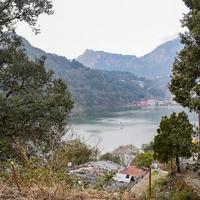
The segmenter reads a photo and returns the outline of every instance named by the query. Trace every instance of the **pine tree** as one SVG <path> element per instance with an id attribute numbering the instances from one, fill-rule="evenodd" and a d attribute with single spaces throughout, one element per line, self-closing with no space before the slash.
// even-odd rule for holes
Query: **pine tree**
<path id="1" fill-rule="evenodd" d="M 155 136 L 154 141 L 153 147 L 155 154 L 155 158 L 161 161 L 166 163 L 171 160 L 175 158 L 176 158 L 177 171 L 181 172 L 180 171 L 179 158 L 181 156 L 191 156 L 192 140 L 191 136 L 193 131 L 193 127 L 190 123 L 188 117 L 185 112 L 182 112 L 177 115 L 174 112 L 170 117 L 164 116 L 161 120 L 159 129 L 157 131 L 158 134 Z"/>
<path id="2" fill-rule="evenodd" d="M 188 108 L 192 111 L 198 113 L 199 119 L 199 128 L 200 126 L 200 0 L 183 0 L 188 8 L 189 8 L 189 12 L 185 15 L 182 21 L 182 26 L 187 28 L 187 32 L 180 34 L 181 38 L 181 41 L 184 46 L 183 50 L 178 54 L 175 60 L 173 67 L 173 73 L 170 85 L 170 90 L 173 95 L 175 95 L 175 100 L 183 106 Z M 199 136 L 200 138 L 200 132 Z M 199 130 L 200 131 L 200 127 Z"/>

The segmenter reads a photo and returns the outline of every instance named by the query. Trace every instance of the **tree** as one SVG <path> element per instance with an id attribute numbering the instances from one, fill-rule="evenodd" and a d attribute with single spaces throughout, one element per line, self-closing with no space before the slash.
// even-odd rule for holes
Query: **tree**
<path id="1" fill-rule="evenodd" d="M 120 146 L 113 151 L 112 154 L 115 156 L 120 158 L 120 163 L 125 166 L 128 166 L 134 158 L 139 152 L 139 151 L 136 147 L 131 144 L 129 145 L 124 145 Z"/>
<path id="2" fill-rule="evenodd" d="M 0 72 L 0 140 L 6 140 L 15 150 L 23 144 L 23 146 L 27 145 L 28 153 L 37 151 L 42 152 L 47 149 L 51 141 L 60 141 L 65 133 L 65 129 L 67 122 L 67 118 L 73 106 L 73 103 L 67 87 L 62 80 L 53 78 L 53 73 L 45 71 L 44 63 L 44 59 L 40 59 L 35 61 L 30 61 L 23 51 L 15 48 L 9 50 L 1 63 Z"/>
<path id="3" fill-rule="evenodd" d="M 38 17 L 42 14 L 47 14 L 49 15 L 53 13 L 51 0 L 27 0 L 29 1 L 21 0 L 4 0 L 0 1 L 0 38 L 1 54 L 5 56 L 6 55 L 6 51 L 2 54 L 3 50 L 6 50 L 10 48 L 10 46 L 20 47 L 21 46 L 21 42 L 20 37 L 16 34 L 15 29 L 15 25 L 20 21 L 27 22 L 25 23 L 29 24 L 32 29 L 36 34 L 39 33 L 39 29 L 40 28 L 36 27 Z"/>
<path id="4" fill-rule="evenodd" d="M 151 151 L 146 151 L 148 152 L 141 153 L 136 156 L 133 162 L 136 166 L 141 167 L 147 167 L 151 166 L 152 163 L 154 159 L 153 156 L 153 152 Z"/>
<path id="5" fill-rule="evenodd" d="M 106 153 L 102 155 L 101 154 L 100 160 L 110 161 L 120 164 L 120 158 L 117 156 L 112 155 L 112 154 L 108 152 Z"/>
<path id="6" fill-rule="evenodd" d="M 175 95 L 175 100 L 183 106 L 188 108 L 192 111 L 198 113 L 199 119 L 199 128 L 200 126 L 200 0 L 183 0 L 188 8 L 189 8 L 189 12 L 185 15 L 182 21 L 182 26 L 187 28 L 187 32 L 180 34 L 181 38 L 181 41 L 184 46 L 183 50 L 178 54 L 173 66 L 173 73 L 170 85 L 169 87 L 172 94 Z M 200 132 L 199 133 L 199 139 L 200 137 Z M 200 127 L 199 130 L 200 131 Z"/>
<path id="7" fill-rule="evenodd" d="M 15 24 L 19 21 L 23 21 L 29 24 L 36 33 L 38 31 L 36 24 L 38 16 L 44 13 L 48 14 L 52 14 L 52 5 L 50 0 L 31 0 L 27 1 L 21 0 L 4 0 L 0 2 L 0 145 L 5 149 L 4 154 L 1 158 L 7 158 L 11 156 L 10 151 L 13 151 L 13 158 L 16 152 L 25 163 L 30 155 L 40 155 L 53 151 L 52 147 L 57 148 L 55 144 L 59 145 L 66 130 L 67 118 L 73 106 L 73 103 L 67 87 L 61 79 L 54 79 L 52 71 L 46 72 L 44 65 L 44 58 L 33 60 L 35 61 L 30 61 L 23 50 L 21 50 L 21 41 L 15 32 Z"/>
<path id="8" fill-rule="evenodd" d="M 142 149 L 144 152 L 153 151 L 153 142 L 151 142 L 147 144 L 142 144 Z"/>
<path id="9" fill-rule="evenodd" d="M 74 166 L 86 163 L 94 159 L 96 153 L 94 148 L 92 148 L 79 139 L 74 139 L 76 140 L 70 140 L 56 150 L 55 150 L 51 159 L 50 164 L 53 170 L 64 170 L 65 172 L 68 163 L 71 162 L 73 166 Z"/>
<path id="10" fill-rule="evenodd" d="M 44 13 L 47 14 L 51 14 L 53 13 L 52 8 L 52 4 L 50 0 L 27 0 L 29 1 L 21 0 L 1 0 L 0 5 L 0 30 L 1 32 L 5 30 L 6 29 L 14 29 L 14 25 L 19 21 L 23 21 L 29 24 L 33 29 L 33 30 L 37 31 L 39 30 L 35 27 L 37 20 L 38 16 Z"/>
<path id="11" fill-rule="evenodd" d="M 192 140 L 193 126 L 191 125 L 185 112 L 183 112 L 176 114 L 177 113 L 172 113 L 170 117 L 164 116 L 161 121 L 159 129 L 157 130 L 157 134 L 154 139 L 154 143 L 153 147 L 155 154 L 155 158 L 163 162 L 167 162 L 173 159 L 174 158 L 176 158 L 176 161 L 177 171 L 180 172 L 180 168 L 179 159 L 180 156 L 191 156 Z"/>

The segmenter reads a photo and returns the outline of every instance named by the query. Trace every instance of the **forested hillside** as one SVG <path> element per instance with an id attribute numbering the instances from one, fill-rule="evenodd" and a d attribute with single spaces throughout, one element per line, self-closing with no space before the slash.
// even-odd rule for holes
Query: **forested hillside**
<path id="1" fill-rule="evenodd" d="M 75 60 L 70 61 L 64 57 L 53 54 L 47 53 L 39 49 L 34 47 L 27 41 L 23 39 L 24 46 L 28 54 L 32 59 L 36 57 L 45 56 L 46 58 L 45 64 L 48 69 L 52 69 L 57 77 L 60 77 L 66 81 L 70 89 L 75 102 L 75 108 L 81 110 L 91 108 L 102 108 L 114 106 L 125 106 L 139 100 L 146 98 L 155 98 L 160 99 L 164 98 L 165 94 L 162 88 L 159 88 L 156 82 L 154 81 L 136 77 L 134 74 L 127 72 L 97 70 L 86 67 L 82 64 Z"/>

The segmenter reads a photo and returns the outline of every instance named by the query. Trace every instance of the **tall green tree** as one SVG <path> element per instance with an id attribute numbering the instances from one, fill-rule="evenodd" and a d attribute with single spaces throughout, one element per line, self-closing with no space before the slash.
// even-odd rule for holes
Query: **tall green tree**
<path id="1" fill-rule="evenodd" d="M 44 66 L 44 59 L 40 59 L 35 61 L 30 61 L 23 51 L 14 48 L 9 50 L 0 69 L 0 139 L 5 140 L 14 148 L 18 147 L 19 143 L 24 145 L 26 144 L 31 147 L 31 151 L 46 149 L 51 141 L 54 140 L 60 141 L 61 137 L 64 135 L 67 122 L 67 118 L 73 105 L 71 98 L 66 85 L 59 79 L 53 79 L 53 72 L 47 72 Z"/>
<path id="2" fill-rule="evenodd" d="M 66 132 L 67 118 L 73 106 L 73 103 L 67 87 L 61 79 L 54 79 L 52 71 L 47 72 L 44 66 L 44 58 L 33 60 L 35 61 L 30 61 L 26 54 L 21 48 L 21 43 L 20 39 L 15 32 L 15 24 L 20 21 L 23 21 L 29 24 L 36 33 L 38 31 L 36 24 L 38 16 L 44 13 L 48 14 L 52 14 L 52 3 L 48 0 L 30 0 L 26 1 L 22 0 L 2 0 L 0 3 L 0 143 L 1 153 L 0 158 L 3 159 L 18 156 L 24 161 L 27 161 L 28 157 L 34 154 L 41 155 L 50 152 L 58 145 L 62 142 L 62 138 Z"/>
<path id="3" fill-rule="evenodd" d="M 193 127 L 190 123 L 188 119 L 188 117 L 185 112 L 183 112 L 176 114 L 177 113 L 172 113 L 170 117 L 164 116 L 161 121 L 159 129 L 157 131 L 158 134 L 155 136 L 154 141 L 153 147 L 155 154 L 155 158 L 163 162 L 167 162 L 173 159 L 174 158 L 176 158 L 177 171 L 180 172 L 180 168 L 179 157 L 184 156 L 190 156 L 191 154 L 192 142 L 192 138 L 191 136 L 193 131 Z"/>
<path id="4" fill-rule="evenodd" d="M 153 156 L 153 152 L 151 151 L 146 151 L 146 152 L 138 154 L 133 161 L 134 164 L 139 167 L 147 167 L 151 166 L 152 163 L 154 159 Z"/>
<path id="5" fill-rule="evenodd" d="M 176 101 L 185 107 L 187 107 L 192 111 L 198 113 L 199 119 L 199 127 L 200 125 L 200 0 L 183 0 L 186 5 L 189 9 L 188 13 L 184 15 L 182 22 L 183 27 L 187 28 L 187 32 L 180 34 L 181 38 L 181 41 L 184 46 L 183 50 L 178 54 L 175 60 L 173 67 L 173 73 L 170 85 L 170 89 L 171 93 L 175 95 L 175 101 Z M 199 136 L 200 138 L 200 133 Z"/>

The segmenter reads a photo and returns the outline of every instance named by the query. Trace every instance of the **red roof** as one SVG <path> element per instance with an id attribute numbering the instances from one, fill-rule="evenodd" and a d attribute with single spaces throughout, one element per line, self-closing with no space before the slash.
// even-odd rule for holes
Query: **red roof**
<path id="1" fill-rule="evenodd" d="M 143 176 L 147 174 L 148 170 L 144 170 L 140 168 L 138 168 L 134 166 L 130 166 L 128 167 L 124 170 L 120 172 L 120 173 L 128 175 L 135 177 L 138 177 Z"/>

